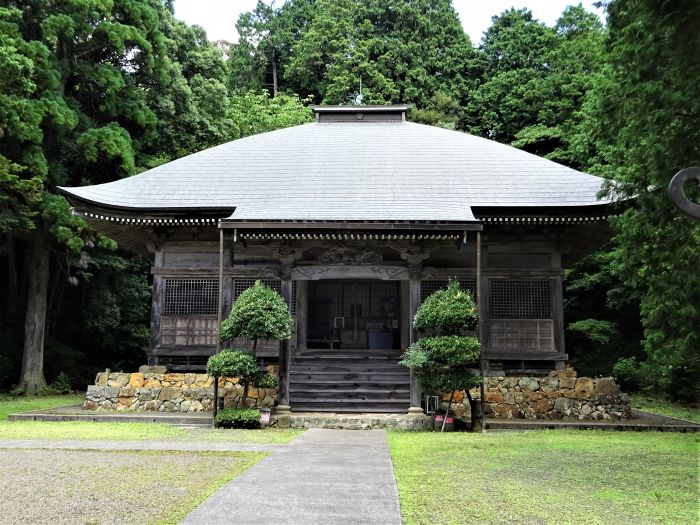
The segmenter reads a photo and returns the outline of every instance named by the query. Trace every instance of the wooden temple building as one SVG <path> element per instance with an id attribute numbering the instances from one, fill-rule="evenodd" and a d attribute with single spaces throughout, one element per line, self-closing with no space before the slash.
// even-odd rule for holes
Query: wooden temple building
<path id="1" fill-rule="evenodd" d="M 606 218 L 610 202 L 596 199 L 603 180 L 505 145 L 459 132 L 408 122 L 406 105 L 389 106 L 315 106 L 316 122 L 239 139 L 171 162 L 135 176 L 106 184 L 62 189 L 78 215 L 125 247 L 152 257 L 153 289 L 149 364 L 162 364 L 172 370 L 203 370 L 207 357 L 218 350 L 218 325 L 240 293 L 259 279 L 283 294 L 295 319 L 295 334 L 289 342 L 267 342 L 258 353 L 268 363 L 279 364 L 280 382 L 278 404 L 295 410 L 404 412 L 420 406 L 419 390 L 396 360 L 414 338 L 410 320 L 423 299 L 455 278 L 478 299 L 484 373 L 544 373 L 565 366 L 562 271 L 607 236 Z"/>

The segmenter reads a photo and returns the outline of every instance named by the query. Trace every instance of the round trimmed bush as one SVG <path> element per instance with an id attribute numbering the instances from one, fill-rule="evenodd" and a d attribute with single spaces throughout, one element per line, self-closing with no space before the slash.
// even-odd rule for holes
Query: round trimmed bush
<path id="1" fill-rule="evenodd" d="M 226 349 L 210 357 L 207 363 L 207 370 L 208 374 L 214 377 L 236 377 L 241 379 L 252 378 L 258 371 L 256 360 L 251 354 L 240 350 Z"/>
<path id="2" fill-rule="evenodd" d="M 439 290 L 430 295 L 419 308 L 414 319 L 414 326 L 417 330 L 434 335 L 448 335 L 459 334 L 476 329 L 478 319 L 477 309 L 473 299 L 468 291 L 461 290 L 460 285 L 457 281 L 451 281 L 446 290 Z"/>
<path id="3" fill-rule="evenodd" d="M 230 315 L 221 324 L 221 340 L 226 341 L 239 336 L 247 337 L 253 340 L 256 347 L 258 339 L 288 340 L 291 336 L 293 324 L 293 320 L 289 312 L 288 307 L 283 298 L 274 290 L 265 285 L 260 281 L 256 281 L 255 285 L 245 290 L 234 303 Z"/>

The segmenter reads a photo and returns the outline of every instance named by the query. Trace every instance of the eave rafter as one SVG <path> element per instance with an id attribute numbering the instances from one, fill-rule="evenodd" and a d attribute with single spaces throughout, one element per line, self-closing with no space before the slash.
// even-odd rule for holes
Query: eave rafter
<path id="1" fill-rule="evenodd" d="M 216 226 L 219 219 L 211 217 L 142 217 L 135 216 L 131 217 L 112 215 L 77 209 L 73 211 L 76 215 L 91 219 L 101 220 L 117 224 L 130 225 L 157 226 Z"/>
<path id="2" fill-rule="evenodd" d="M 485 224 L 504 224 L 547 225 L 564 225 L 579 224 L 600 223 L 608 221 L 609 215 L 599 215 L 595 216 L 502 216 L 480 217 Z"/>

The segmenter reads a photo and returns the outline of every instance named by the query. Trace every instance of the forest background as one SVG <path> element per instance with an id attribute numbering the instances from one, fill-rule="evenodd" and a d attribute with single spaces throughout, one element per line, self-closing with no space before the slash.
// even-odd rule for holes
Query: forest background
<path id="1" fill-rule="evenodd" d="M 700 367 L 700 225 L 673 208 L 663 191 L 678 170 L 700 163 L 700 3 L 695 0 L 613 0 L 605 3 L 607 24 L 579 5 L 567 8 L 553 27 L 538 22 L 527 9 L 510 9 L 495 17 L 478 46 L 467 37 L 449 0 L 288 0 L 275 8 L 261 2 L 237 21 L 238 43 L 210 42 L 202 28 L 188 26 L 174 17 L 172 0 L 0 0 L 0 388 L 31 394 L 45 391 L 46 379 L 56 389 L 83 388 L 100 368 L 134 369 L 145 362 L 150 304 L 149 261 L 124 251 L 74 216 L 55 187 L 94 184 L 129 176 L 190 153 L 241 137 L 310 121 L 309 104 L 412 103 L 411 120 L 483 136 L 606 178 L 618 197 L 630 197 L 610 220 L 613 240 L 566 272 L 567 350 L 580 374 L 615 374 L 627 389 L 648 389 L 678 401 L 697 402 Z M 698 187 L 686 188 L 697 202 Z"/>

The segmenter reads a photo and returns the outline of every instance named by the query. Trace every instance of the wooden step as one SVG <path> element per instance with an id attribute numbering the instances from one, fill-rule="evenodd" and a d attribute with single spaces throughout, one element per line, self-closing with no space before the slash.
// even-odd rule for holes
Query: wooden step
<path id="1" fill-rule="evenodd" d="M 292 362 L 299 365 L 311 365 L 334 364 L 353 364 L 369 366 L 380 366 L 388 364 L 402 366 L 398 364 L 400 359 L 394 358 L 385 358 L 381 357 L 369 358 L 357 358 L 321 357 L 317 358 L 301 357 L 295 357 Z"/>
<path id="2" fill-rule="evenodd" d="M 302 373 L 290 372 L 289 377 L 289 382 L 292 383 L 296 381 L 314 381 L 320 383 L 334 383 L 338 381 L 361 381 L 369 383 L 377 381 L 404 381 L 408 382 L 410 378 L 409 374 L 395 373 L 372 374 L 364 373 L 359 374 L 351 372 L 319 373 L 314 373 L 304 372 Z"/>
<path id="3" fill-rule="evenodd" d="M 316 402 L 320 403 L 327 402 L 334 402 L 340 398 L 345 402 L 361 402 L 406 401 L 410 400 L 410 391 L 406 390 L 402 391 L 373 391 L 369 390 L 343 391 L 332 390 L 328 391 L 318 390 L 290 390 L 290 401 L 293 405 L 296 401 L 307 399 L 312 399 Z"/>
<path id="4" fill-rule="evenodd" d="M 298 399 L 290 402 L 293 412 L 331 412 L 354 413 L 405 413 L 410 405 L 409 400 L 395 401 L 334 401 L 320 402 L 316 400 L 306 401 Z"/>
<path id="5" fill-rule="evenodd" d="M 331 372 L 335 371 L 340 372 L 346 371 L 361 372 L 396 371 L 404 371 L 409 374 L 408 368 L 395 364 L 377 365 L 379 366 L 364 364 L 354 364 L 350 363 L 344 364 L 305 364 L 293 363 L 290 367 L 290 371 L 301 371 L 322 372 L 324 371 Z"/>
<path id="6" fill-rule="evenodd" d="M 361 388 L 376 390 L 397 389 L 408 387 L 409 382 L 408 377 L 403 380 L 403 378 L 397 378 L 385 380 L 381 380 L 367 381 L 362 379 L 352 380 L 341 380 L 333 382 L 326 382 L 311 378 L 302 380 L 296 379 L 290 381 L 290 388 L 314 388 L 344 390 L 351 390 Z"/>
<path id="7" fill-rule="evenodd" d="M 354 356 L 398 356 L 402 354 L 403 350 L 380 350 L 358 349 L 336 349 L 332 350 L 326 349 L 308 349 L 297 351 L 296 354 L 302 356 L 320 356 L 339 355 L 351 357 Z"/>

